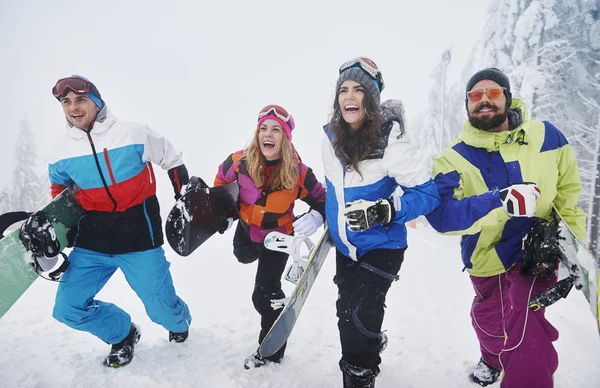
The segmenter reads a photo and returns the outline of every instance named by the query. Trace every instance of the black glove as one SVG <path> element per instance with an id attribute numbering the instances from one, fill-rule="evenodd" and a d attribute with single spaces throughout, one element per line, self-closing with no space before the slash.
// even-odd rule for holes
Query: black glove
<path id="1" fill-rule="evenodd" d="M 221 222 L 217 229 L 218 233 L 223 234 L 228 230 L 230 229 L 234 221 L 235 220 L 231 217 L 229 217 Z"/>
<path id="2" fill-rule="evenodd" d="M 359 200 L 347 203 L 347 207 L 344 212 L 350 230 L 354 232 L 360 232 L 379 224 L 387 224 L 394 220 L 396 212 L 392 203 L 389 199 L 379 199 L 373 203 L 373 201 Z"/>
<path id="3" fill-rule="evenodd" d="M 528 234 L 526 238 L 522 263 L 520 269 L 520 274 L 528 274 L 540 278 L 544 278 L 548 279 L 554 276 L 558 267 L 561 251 L 558 243 L 559 233 L 557 226 L 541 218 L 535 217 L 532 229 Z"/>
<path id="4" fill-rule="evenodd" d="M 184 186 L 188 184 L 189 178 L 188 172 L 186 166 L 183 164 L 168 170 L 168 175 L 171 181 L 175 194 L 175 200 L 179 199 L 181 196 L 181 191 Z"/>

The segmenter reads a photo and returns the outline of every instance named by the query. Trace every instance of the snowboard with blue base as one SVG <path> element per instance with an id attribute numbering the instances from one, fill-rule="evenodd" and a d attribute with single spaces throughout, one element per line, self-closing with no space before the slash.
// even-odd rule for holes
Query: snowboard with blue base
<path id="1" fill-rule="evenodd" d="M 19 237 L 19 227 L 0 240 L 0 319 L 5 314 L 38 277 L 32 265 L 31 253 L 26 250 Z M 72 189 L 67 188 L 46 206 L 42 209 L 48 216 L 60 245 L 61 249 L 67 246 L 67 232 L 76 225 L 84 211 L 76 201 Z"/>
<path id="2" fill-rule="evenodd" d="M 326 226 L 325 231 L 315 246 L 311 250 L 306 263 L 305 268 L 297 282 L 295 287 L 279 316 L 261 343 L 259 349 L 259 354 L 263 357 L 268 357 L 274 354 L 285 344 L 289 337 L 318 274 L 330 250 L 334 246 Z M 268 234 L 264 243 L 267 248 L 272 244 L 277 244 L 276 240 L 270 241 Z"/>

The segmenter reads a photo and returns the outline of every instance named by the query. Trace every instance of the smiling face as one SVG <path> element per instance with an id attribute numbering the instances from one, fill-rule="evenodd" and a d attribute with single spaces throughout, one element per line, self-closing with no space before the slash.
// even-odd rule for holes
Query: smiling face
<path id="1" fill-rule="evenodd" d="M 348 124 L 351 129 L 355 131 L 359 129 L 366 116 L 363 103 L 365 92 L 364 87 L 358 82 L 351 80 L 346 80 L 341 85 L 339 90 L 338 101 L 342 117 Z"/>
<path id="2" fill-rule="evenodd" d="M 499 99 L 490 99 L 485 92 L 488 89 L 501 87 L 496 82 L 489 80 L 482 80 L 474 85 L 471 91 L 481 90 L 484 91 L 482 98 L 478 101 L 468 101 L 467 108 L 469 121 L 475 128 L 490 132 L 508 131 L 507 111 L 506 104 L 507 100 L 504 94 Z"/>
<path id="3" fill-rule="evenodd" d="M 282 150 L 283 138 L 285 135 L 280 123 L 273 119 L 268 119 L 263 121 L 257 131 L 259 147 L 266 160 L 268 161 L 281 159 L 282 155 Z"/>
<path id="4" fill-rule="evenodd" d="M 87 130 L 95 119 L 100 110 L 96 104 L 86 95 L 78 95 L 71 91 L 68 94 L 61 98 L 61 102 L 64 113 L 68 121 L 74 126 L 78 128 Z"/>

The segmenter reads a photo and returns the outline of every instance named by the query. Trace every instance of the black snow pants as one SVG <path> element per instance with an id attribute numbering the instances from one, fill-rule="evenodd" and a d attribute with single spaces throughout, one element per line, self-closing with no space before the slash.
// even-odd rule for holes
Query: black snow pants
<path id="1" fill-rule="evenodd" d="M 261 317 L 261 329 L 259 334 L 258 343 L 260 344 L 278 317 L 282 309 L 273 309 L 271 300 L 278 299 L 283 299 L 285 296 L 281 286 L 281 278 L 286 265 L 289 254 L 273 251 L 266 249 L 263 244 L 254 242 L 250 238 L 248 228 L 241 220 L 238 223 L 233 240 L 234 254 L 239 262 L 246 264 L 252 263 L 258 259 L 258 264 L 252 300 L 255 308 Z M 278 361 L 283 357 L 286 346 L 285 344 L 280 350 L 273 355 L 266 358 L 273 361 Z"/>
<path id="2" fill-rule="evenodd" d="M 338 288 L 338 298 L 336 306 L 343 360 L 352 365 L 371 370 L 377 375 L 381 361 L 380 353 L 387 342 L 381 331 L 383 321 L 386 296 L 392 282 L 396 279 L 404 257 L 405 248 L 401 249 L 375 249 L 368 252 L 355 261 L 336 250 L 336 273 L 334 281 Z"/>

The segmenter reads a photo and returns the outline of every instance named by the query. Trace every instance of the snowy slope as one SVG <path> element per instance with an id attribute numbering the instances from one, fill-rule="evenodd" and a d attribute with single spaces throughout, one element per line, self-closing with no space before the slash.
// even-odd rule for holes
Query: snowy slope
<path id="1" fill-rule="evenodd" d="M 244 358 L 256 348 L 259 317 L 253 309 L 250 297 L 256 264 L 242 265 L 232 256 L 231 241 L 233 234 L 230 230 L 225 236 L 215 236 L 188 258 L 178 257 L 169 250 L 168 254 L 177 291 L 190 306 L 194 318 L 189 341 L 181 345 L 168 343 L 166 331 L 148 320 L 141 303 L 118 272 L 98 297 L 112 301 L 128 311 L 142 328 L 142 337 L 131 365 L 117 370 L 102 367 L 101 362 L 110 347 L 88 334 L 71 330 L 50 317 L 56 285 L 39 279 L 0 322 L 0 387 L 31 387 L 40 388 L 63 387 L 216 387 L 221 388 L 292 387 L 341 387 L 341 374 L 337 365 L 340 353 L 334 308 L 336 290 L 332 280 L 334 269 L 334 255 L 330 254 L 304 308 L 288 346 L 287 354 L 282 364 L 246 371 L 242 365 Z M 476 387 L 467 380 L 468 369 L 478 360 L 478 346 L 470 325 L 469 311 L 472 292 L 466 273 L 462 273 L 458 238 L 440 236 L 427 227 L 409 231 L 409 247 L 400 277 L 389 292 L 384 326 L 391 342 L 383 355 L 382 371 L 377 380 L 377 387 L 445 387 Z M 560 357 L 560 367 L 555 377 L 556 387 L 596 388 L 600 386 L 600 338 L 581 292 L 573 292 L 569 298 L 549 309 L 549 317 L 562 333 L 557 345 Z M 286 283 L 287 292 L 292 284 Z"/>

